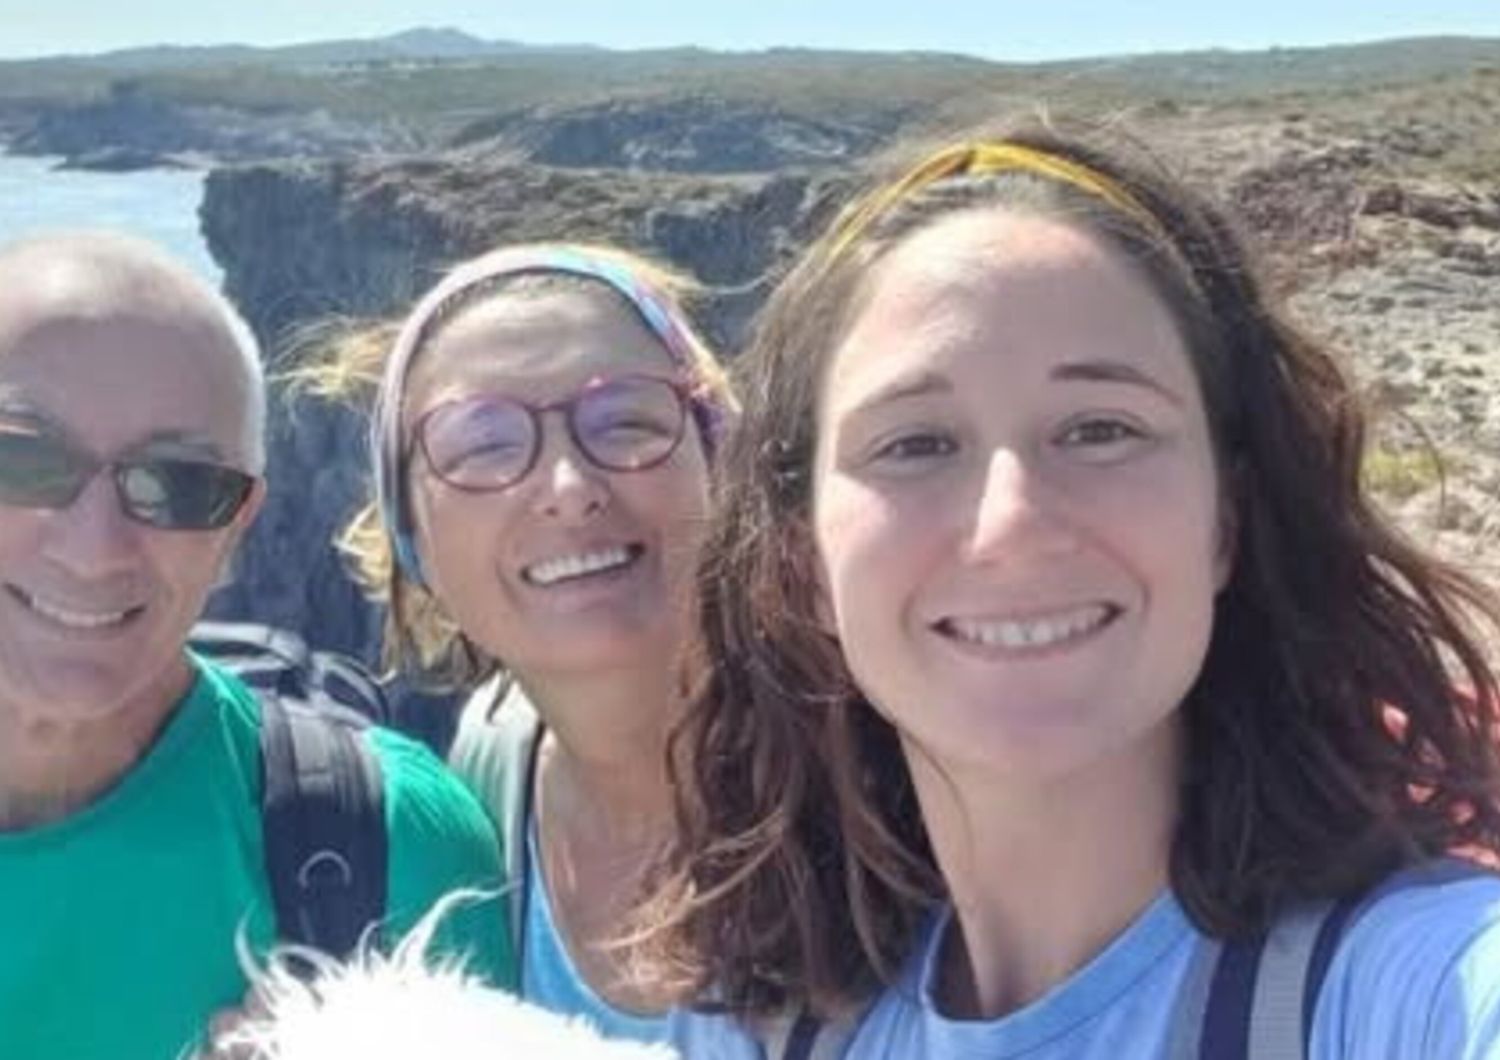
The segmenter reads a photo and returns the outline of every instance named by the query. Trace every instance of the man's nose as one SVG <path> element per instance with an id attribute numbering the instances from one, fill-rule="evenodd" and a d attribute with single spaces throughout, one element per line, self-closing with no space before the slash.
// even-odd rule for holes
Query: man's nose
<path id="1" fill-rule="evenodd" d="M 105 469 L 94 475 L 71 503 L 50 513 L 44 548 L 47 557 L 80 578 L 96 577 L 114 572 L 133 563 L 140 528 L 124 513 L 116 484 L 110 471 Z"/>

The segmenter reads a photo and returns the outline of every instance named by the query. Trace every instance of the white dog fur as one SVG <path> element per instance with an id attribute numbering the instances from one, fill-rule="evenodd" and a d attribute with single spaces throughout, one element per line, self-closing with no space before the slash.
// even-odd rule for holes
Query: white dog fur
<path id="1" fill-rule="evenodd" d="M 210 1056 L 252 1060 L 415 1060 L 429 1056 L 441 1060 L 678 1060 L 678 1053 L 665 1046 L 605 1040 L 584 1021 L 562 1017 L 487 986 L 464 972 L 459 961 L 434 961 L 427 954 L 438 921 L 461 895 L 443 901 L 388 956 L 366 945 L 347 963 L 291 947 L 273 955 L 264 969 L 254 973 L 251 1004 L 241 1018 L 216 1036 Z M 299 961 L 312 964 L 316 974 L 308 980 L 292 970 Z"/>

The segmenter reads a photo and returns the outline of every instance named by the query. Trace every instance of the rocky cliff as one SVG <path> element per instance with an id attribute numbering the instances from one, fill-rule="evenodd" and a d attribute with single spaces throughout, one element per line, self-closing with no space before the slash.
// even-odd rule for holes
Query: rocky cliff
<path id="1" fill-rule="evenodd" d="M 225 289 L 244 312 L 270 353 L 274 373 L 281 352 L 297 347 L 305 326 L 340 316 L 369 317 L 401 311 L 452 261 L 502 242 L 550 238 L 597 240 L 635 247 L 673 264 L 709 286 L 696 310 L 705 329 L 725 350 L 733 348 L 764 291 L 765 277 L 825 214 L 841 178 L 800 173 L 733 178 L 558 169 L 490 160 L 482 155 L 459 153 L 441 158 L 262 165 L 218 170 L 209 175 L 201 216 L 206 239 L 225 272 Z M 350 413 L 310 401 L 277 401 L 270 422 L 270 497 L 242 551 L 235 584 L 215 598 L 214 613 L 257 618 L 302 630 L 319 645 L 372 654 L 379 622 L 346 579 L 329 543 L 365 493 L 363 425 Z"/>
<path id="2" fill-rule="evenodd" d="M 698 173 L 751 173 L 848 162 L 863 155 L 893 135 L 907 117 L 909 109 L 892 104 L 884 107 L 863 107 L 835 115 L 812 117 L 761 103 L 695 96 L 686 98 L 613 100 L 579 106 L 543 106 L 499 115 L 466 125 L 455 137 L 455 145 L 484 144 L 490 151 L 506 151 L 542 165 Z"/>
<path id="3" fill-rule="evenodd" d="M 1141 115 L 1136 125 L 1167 159 L 1235 207 L 1271 259 L 1278 281 L 1304 326 L 1335 343 L 1386 414 L 1369 467 L 1371 481 L 1414 532 L 1470 565 L 1493 565 L 1500 532 L 1500 184 L 1500 75 L 1482 74 L 1347 96 L 1293 95 L 1266 103 L 1160 107 Z M 282 349 L 300 325 L 331 315 L 396 312 L 430 283 L 443 264 L 503 241 L 559 237 L 617 242 L 664 257 L 714 288 L 701 308 L 707 331 L 732 352 L 778 265 L 836 205 L 850 169 L 730 176 L 542 166 L 514 160 L 530 151 L 560 161 L 609 161 L 625 167 L 647 157 L 668 168 L 677 143 L 730 144 L 744 131 L 659 127 L 625 106 L 611 112 L 625 124 L 573 140 L 579 126 L 490 125 L 462 149 L 420 158 L 241 167 L 210 174 L 203 225 L 232 295 L 272 350 Z M 244 555 L 241 580 L 220 605 L 303 629 L 318 643 L 369 651 L 376 621 L 343 578 L 326 542 L 363 491 L 361 429 L 346 413 L 310 405 L 273 416 L 272 500 Z M 840 162 L 881 141 L 877 129 L 865 140 L 831 126 L 815 135 L 801 128 L 787 142 L 822 144 Z M 761 125 L 762 147 L 781 134 Z"/>
<path id="4" fill-rule="evenodd" d="M 218 104 L 181 102 L 157 95 L 129 79 L 114 82 L 103 98 L 82 103 L 41 106 L 8 140 L 13 153 L 62 156 L 75 166 L 86 168 L 140 168 L 176 162 L 201 163 L 208 160 L 230 162 L 256 159 L 357 154 L 409 145 L 411 140 L 382 125 L 337 119 L 325 110 L 250 109 Z"/>

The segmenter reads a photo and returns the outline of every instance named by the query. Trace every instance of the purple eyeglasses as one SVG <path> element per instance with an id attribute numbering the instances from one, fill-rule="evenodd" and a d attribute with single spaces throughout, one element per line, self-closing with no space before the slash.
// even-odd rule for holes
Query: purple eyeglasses
<path id="1" fill-rule="evenodd" d="M 592 379 L 568 398 L 539 405 L 501 394 L 479 394 L 444 402 L 427 411 L 418 422 L 414 444 L 420 447 L 432 472 L 454 488 L 475 492 L 501 490 L 520 482 L 534 467 L 542 446 L 544 413 L 561 412 L 572 442 L 585 458 L 599 468 L 616 472 L 642 471 L 660 465 L 669 458 L 683 439 L 691 390 L 677 381 L 650 375 L 629 374 Z"/>

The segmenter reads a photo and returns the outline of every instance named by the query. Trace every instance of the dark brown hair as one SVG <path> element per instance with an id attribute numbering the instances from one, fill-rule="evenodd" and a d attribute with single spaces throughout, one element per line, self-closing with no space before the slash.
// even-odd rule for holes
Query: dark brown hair
<path id="1" fill-rule="evenodd" d="M 699 575 L 703 654 L 694 702 L 673 742 L 681 830 L 654 900 L 640 910 L 646 958 L 657 973 L 746 1015 L 804 1002 L 831 1011 L 889 979 L 908 952 L 927 908 L 944 894 L 894 729 L 865 702 L 816 616 L 809 510 L 818 393 L 828 358 L 858 311 L 872 266 L 914 231 L 955 212 L 997 208 L 1067 221 L 1120 249 L 1176 317 L 1203 395 L 1234 526 L 1235 570 L 1218 600 L 1207 660 L 1182 706 L 1185 733 L 1179 816 L 1169 865 L 1172 887 L 1198 928 L 1219 937 L 1253 932 L 1295 898 L 1355 893 L 1404 860 L 1500 841 L 1500 777 L 1493 743 L 1498 692 L 1479 631 L 1500 629 L 1500 606 L 1487 588 L 1408 543 L 1376 508 L 1360 482 L 1366 415 L 1336 360 L 1280 317 L 1260 285 L 1244 244 L 1226 217 L 1117 133 L 1061 132 L 1049 124 L 1003 137 L 1087 170 L 1143 208 L 1126 210 L 1088 187 L 1039 172 L 953 173 L 887 203 L 850 238 L 849 217 L 799 262 L 765 307 L 751 348 L 735 367 L 744 416 L 722 455 L 715 514 Z"/>

